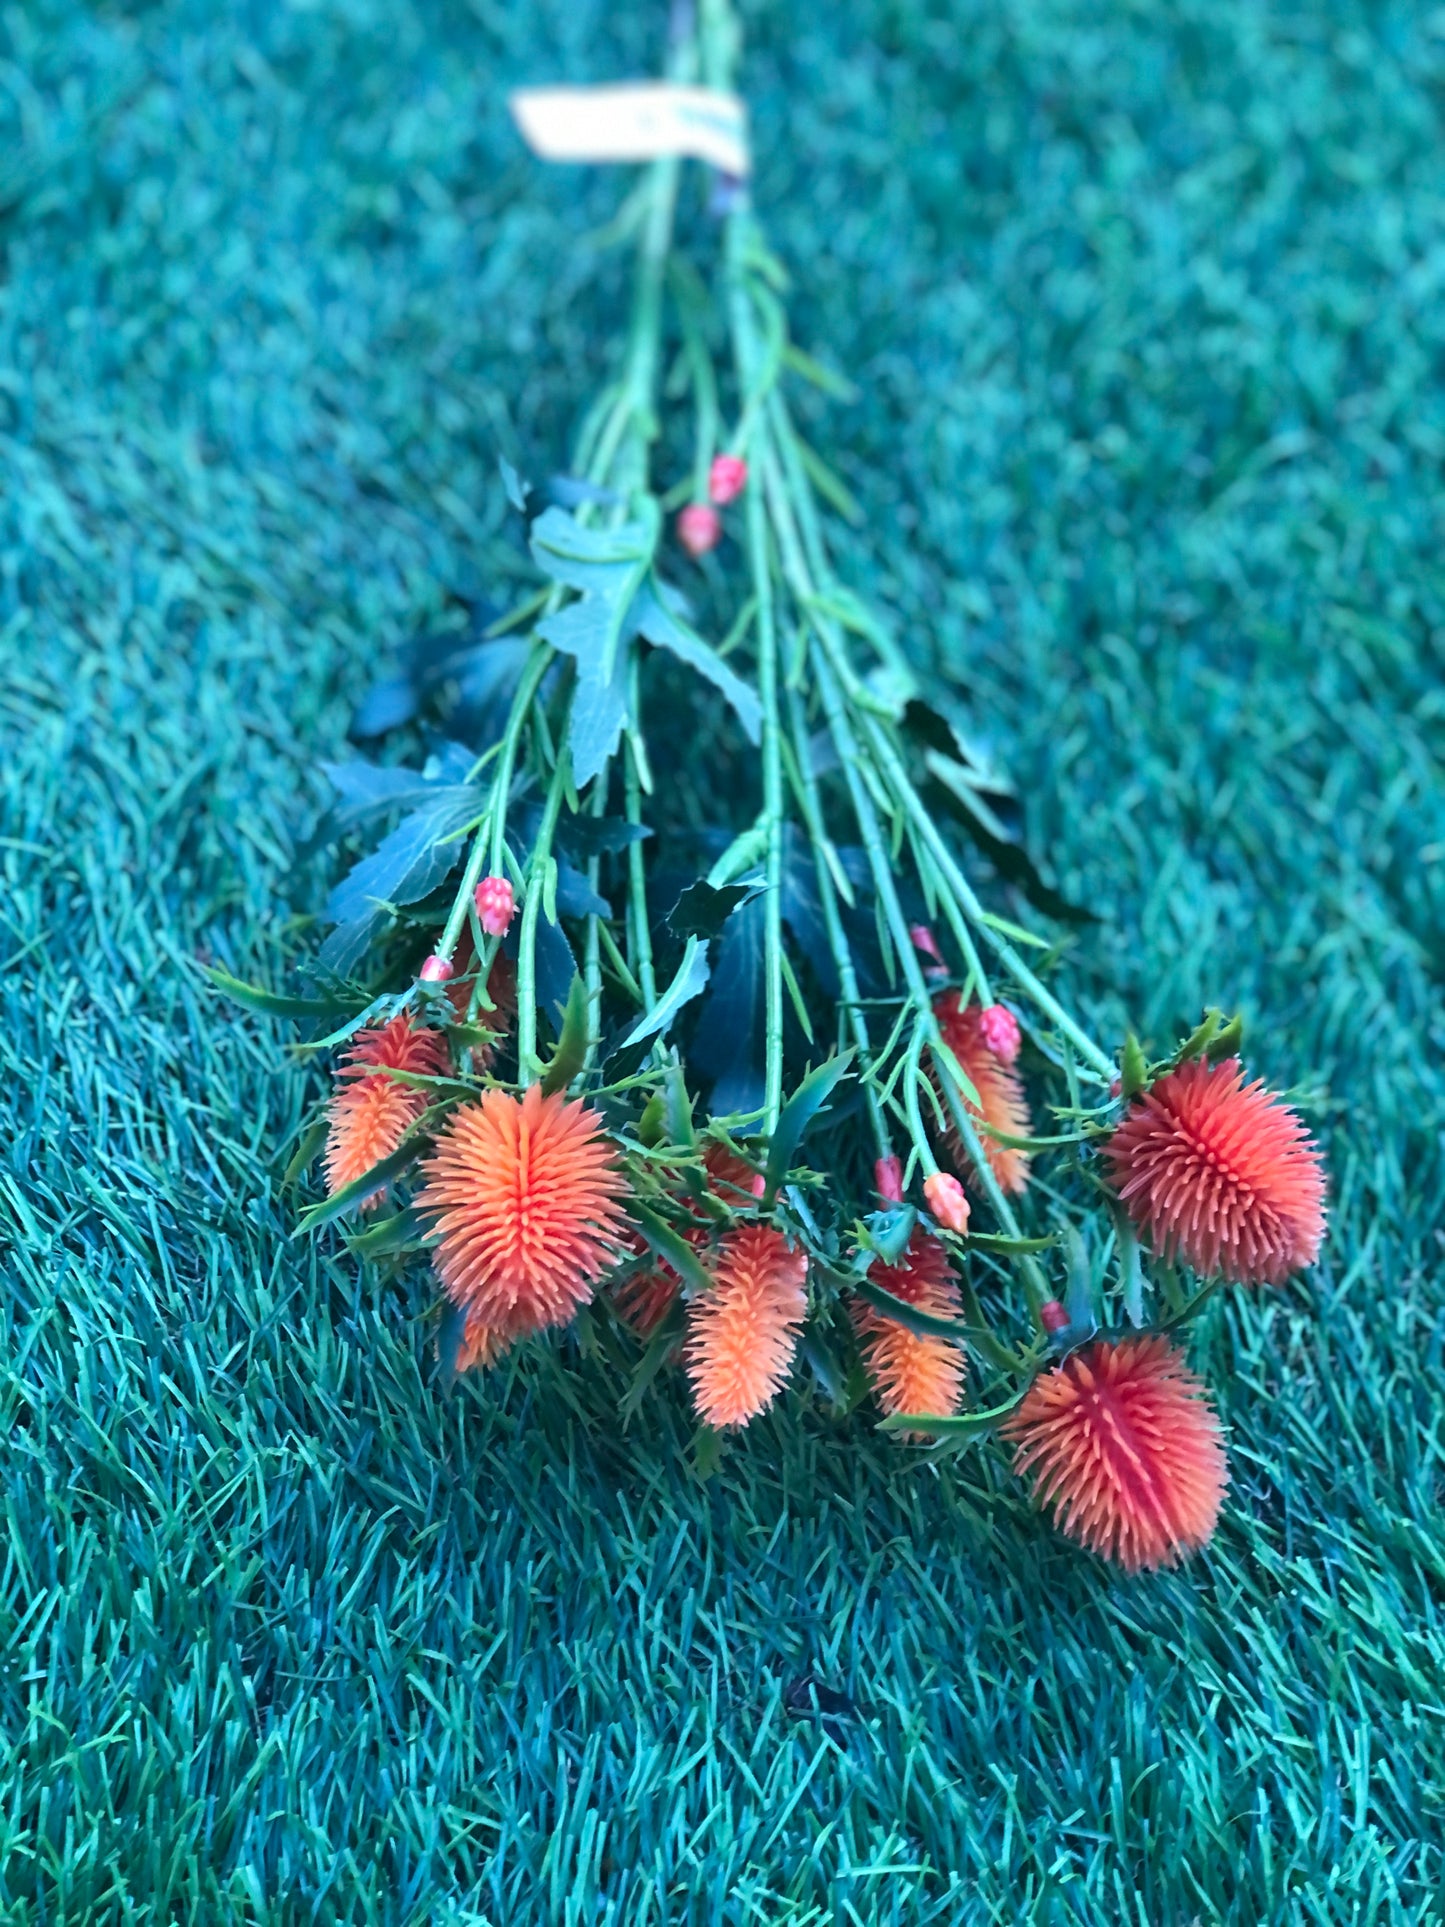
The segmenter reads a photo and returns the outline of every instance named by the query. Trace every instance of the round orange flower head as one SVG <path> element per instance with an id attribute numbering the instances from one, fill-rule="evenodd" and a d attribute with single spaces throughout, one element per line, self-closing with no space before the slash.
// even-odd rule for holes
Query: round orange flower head
<path id="1" fill-rule="evenodd" d="M 1115 1187 L 1130 1214 L 1163 1258 L 1181 1257 L 1201 1274 L 1247 1283 L 1277 1283 L 1316 1259 L 1325 1229 L 1325 1179 L 1319 1151 L 1299 1117 L 1259 1081 L 1247 1085 L 1237 1058 L 1212 1066 L 1199 1057 L 1179 1065 L 1137 1098 L 1102 1152 Z"/>
<path id="2" fill-rule="evenodd" d="M 332 1195 L 358 1179 L 397 1148 L 428 1105 L 426 1092 L 385 1075 L 389 1069 L 428 1075 L 443 1075 L 448 1068 L 447 1046 L 442 1034 L 417 1024 L 403 1011 L 384 1026 L 358 1032 L 337 1073 L 336 1086 L 328 1108 L 329 1123 L 324 1159 L 328 1190 Z M 362 1202 L 362 1209 L 374 1208 L 385 1188 L 381 1187 Z"/>
<path id="3" fill-rule="evenodd" d="M 620 1199 L 622 1179 L 599 1117 L 586 1105 L 532 1085 L 521 1100 L 495 1088 L 454 1113 L 423 1166 L 426 1181 L 416 1203 L 431 1216 L 440 1235 L 434 1261 L 446 1293 L 486 1325 L 507 1338 L 568 1322 L 621 1251 L 624 1223 Z"/>
<path id="4" fill-rule="evenodd" d="M 951 1415 L 959 1410 L 966 1372 L 965 1354 L 945 1337 L 917 1334 L 862 1300 L 853 1300 L 850 1307 L 866 1370 L 884 1414 Z M 957 1283 L 946 1252 L 937 1240 L 916 1229 L 898 1265 L 872 1267 L 872 1280 L 898 1299 L 933 1317 L 958 1318 L 962 1309 Z M 921 1433 L 903 1433 L 899 1437 L 927 1437 Z"/>
<path id="5" fill-rule="evenodd" d="M 764 1224 L 741 1225 L 722 1239 L 711 1289 L 689 1302 L 685 1358 L 697 1410 L 703 1421 L 719 1429 L 744 1425 L 772 1402 L 788 1378 L 806 1308 L 806 1254 L 789 1248 L 780 1232 Z"/>
<path id="6" fill-rule="evenodd" d="M 1201 1382 L 1166 1338 L 1154 1335 L 1089 1345 L 1037 1379 L 1002 1429 L 1015 1443 L 1015 1471 L 1033 1475 L 1037 1499 L 1051 1509 L 1060 1528 L 1078 1543 L 1132 1572 L 1170 1565 L 1205 1546 L 1213 1535 L 1228 1475 L 1220 1427 Z"/>
<path id="7" fill-rule="evenodd" d="M 992 1047 L 1001 1040 L 998 1022 L 976 1004 L 964 1004 L 957 990 L 941 994 L 932 1005 L 944 1040 L 975 1087 L 979 1102 L 964 1101 L 971 1117 L 1011 1136 L 1029 1136 L 1032 1126 L 1022 1083 L 1010 1059 Z M 999 1143 L 981 1131 L 978 1139 L 999 1186 L 1007 1193 L 1022 1193 L 1028 1182 L 1029 1157 L 1024 1152 Z M 947 1143 L 954 1161 L 962 1166 L 968 1157 L 951 1120 L 947 1132 Z"/>

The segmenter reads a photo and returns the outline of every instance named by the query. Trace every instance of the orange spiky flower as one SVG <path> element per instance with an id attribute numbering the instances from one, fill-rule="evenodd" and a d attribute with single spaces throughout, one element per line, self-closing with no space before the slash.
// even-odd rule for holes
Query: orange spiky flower
<path id="1" fill-rule="evenodd" d="M 359 1032 L 337 1071 L 336 1086 L 328 1108 L 329 1126 L 323 1161 L 331 1195 L 358 1179 L 396 1149 L 427 1106 L 426 1092 L 385 1075 L 389 1069 L 427 1075 L 443 1075 L 448 1068 L 447 1046 L 442 1034 L 419 1025 L 404 1011 L 384 1026 Z M 380 1187 L 363 1202 L 362 1209 L 374 1208 L 385 1187 Z"/>
<path id="2" fill-rule="evenodd" d="M 850 1306 L 867 1373 L 884 1414 L 950 1415 L 959 1409 L 966 1371 L 965 1353 L 943 1337 L 915 1333 L 866 1302 L 856 1299 Z M 929 1316 L 959 1318 L 962 1308 L 955 1275 L 942 1244 L 916 1229 L 898 1265 L 873 1267 L 869 1275 L 883 1289 Z M 901 1438 L 920 1438 L 928 1435 L 906 1431 Z"/>
<path id="3" fill-rule="evenodd" d="M 1259 1081 L 1246 1086 L 1239 1060 L 1232 1058 L 1211 1067 L 1200 1057 L 1181 1064 L 1136 1100 L 1102 1152 L 1121 1200 L 1161 1257 L 1181 1256 L 1200 1273 L 1246 1283 L 1278 1283 L 1316 1258 L 1325 1229 L 1325 1180 L 1319 1151 L 1299 1117 Z"/>
<path id="4" fill-rule="evenodd" d="M 1029 1136 L 1032 1125 L 1021 1081 L 1011 1063 L 990 1047 L 984 1010 L 975 1004 L 963 1004 L 958 991 L 948 991 L 936 998 L 933 1007 L 944 1040 L 975 1087 L 979 1102 L 965 1101 L 971 1117 L 1012 1136 Z M 999 1143 L 980 1131 L 980 1143 L 998 1184 L 1006 1193 L 1022 1193 L 1028 1182 L 1029 1155 Z M 945 1136 L 952 1158 L 962 1168 L 970 1161 L 951 1119 Z"/>
<path id="5" fill-rule="evenodd" d="M 742 1426 L 768 1406 L 787 1380 L 806 1308 L 806 1254 L 789 1249 L 780 1231 L 757 1223 L 742 1225 L 722 1239 L 711 1289 L 689 1303 L 686 1361 L 698 1413 L 705 1422 L 717 1428 Z"/>
<path id="6" fill-rule="evenodd" d="M 1091 1344 L 1036 1380 L 1002 1430 L 1015 1441 L 1015 1470 L 1034 1474 L 1037 1498 L 1051 1509 L 1060 1528 L 1079 1543 L 1131 1572 L 1168 1565 L 1205 1546 L 1213 1535 L 1228 1476 L 1220 1426 L 1201 1381 L 1165 1336 L 1154 1335 Z"/>
<path id="7" fill-rule="evenodd" d="M 454 1112 L 423 1169 L 427 1180 L 416 1203 L 433 1217 L 440 1236 L 434 1261 L 447 1295 L 508 1339 L 569 1321 L 619 1254 L 625 1225 L 620 1203 L 621 1175 L 599 1118 L 587 1105 L 530 1086 L 521 1101 L 496 1088 Z"/>

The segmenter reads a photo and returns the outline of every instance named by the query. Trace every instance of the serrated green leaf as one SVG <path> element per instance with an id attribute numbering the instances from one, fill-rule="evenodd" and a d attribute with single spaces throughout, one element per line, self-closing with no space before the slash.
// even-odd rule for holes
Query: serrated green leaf
<path id="1" fill-rule="evenodd" d="M 783 1108 L 769 1143 L 765 1177 L 766 1182 L 765 1203 L 771 1204 L 792 1163 L 803 1136 L 851 1066 L 853 1052 L 849 1050 L 830 1058 L 807 1074 Z"/>
<path id="2" fill-rule="evenodd" d="M 939 1317 L 922 1311 L 875 1283 L 866 1272 L 857 1272 L 849 1278 L 850 1287 L 876 1310 L 917 1335 L 944 1338 L 961 1347 L 970 1343 L 975 1334 L 972 1328 L 957 1320 Z"/>
<path id="3" fill-rule="evenodd" d="M 283 1188 L 290 1188 L 307 1171 L 324 1144 L 329 1130 L 329 1119 L 323 1115 L 316 1118 L 304 1129 L 299 1138 L 296 1149 L 288 1162 L 281 1180 Z"/>
<path id="4" fill-rule="evenodd" d="M 438 1114 L 430 1110 L 393 1152 L 351 1183 L 310 1207 L 300 1215 L 292 1237 L 298 1237 L 316 1230 L 346 1214 L 411 1165 L 430 1144 L 430 1132 L 426 1127 Z"/>
<path id="5" fill-rule="evenodd" d="M 645 639 L 655 646 L 662 647 L 696 671 L 722 694 L 734 711 L 748 740 L 755 745 L 761 741 L 761 705 L 755 692 L 696 631 L 667 608 L 654 584 L 641 589 L 629 617 Z"/>
<path id="6" fill-rule="evenodd" d="M 563 1014 L 562 1025 L 556 1049 L 543 1075 L 542 1089 L 545 1096 L 565 1090 L 585 1065 L 588 1041 L 589 1015 L 587 990 L 580 974 L 574 974 Z"/>
<path id="7" fill-rule="evenodd" d="M 695 936 L 689 936 L 683 957 L 668 988 L 628 1034 L 619 1048 L 624 1049 L 651 1035 L 665 1032 L 680 1009 L 703 990 L 708 982 L 709 968 L 706 943 Z"/>
<path id="8" fill-rule="evenodd" d="M 360 1000 L 348 1000 L 289 996 L 246 983 L 215 966 L 200 965 L 202 972 L 219 992 L 240 1006 L 265 1015 L 318 1020 L 344 1012 L 352 1014 L 365 1006 Z"/>
<path id="9" fill-rule="evenodd" d="M 1003 1403 L 986 1411 L 952 1415 L 896 1414 L 882 1420 L 877 1429 L 884 1432 L 921 1432 L 940 1439 L 963 1441 L 991 1433 L 1021 1402 L 1026 1392 L 1021 1391 Z"/>
<path id="10" fill-rule="evenodd" d="M 427 1228 L 420 1214 L 412 1207 L 407 1207 L 360 1232 L 346 1235 L 348 1248 L 359 1257 L 370 1258 L 392 1254 L 420 1246 L 427 1234 Z"/>
<path id="11" fill-rule="evenodd" d="M 1127 1102 L 1146 1088 L 1148 1081 L 1148 1066 L 1142 1048 L 1133 1033 L 1129 1032 L 1126 1037 L 1121 1064 L 1121 1096 Z"/>

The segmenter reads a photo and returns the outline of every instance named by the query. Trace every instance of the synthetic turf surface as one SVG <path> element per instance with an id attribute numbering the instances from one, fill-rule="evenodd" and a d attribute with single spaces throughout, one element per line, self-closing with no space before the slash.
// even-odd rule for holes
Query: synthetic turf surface
<path id="1" fill-rule="evenodd" d="M 1215 1548 L 1183 1574 L 1126 1582 L 1057 1542 L 981 1456 L 929 1475 L 884 1441 L 796 1404 L 757 1425 L 706 1485 L 690 1473 L 681 1396 L 653 1397 L 625 1436 L 598 1368 L 537 1349 L 517 1371 L 442 1397 L 423 1353 L 424 1287 L 363 1275 L 336 1242 L 292 1243 L 274 1154 L 318 1087 L 270 1028 L 208 995 L 193 958 L 279 982 L 325 892 L 325 860 L 294 861 L 355 700 L 388 650 L 514 558 L 495 458 L 556 468 L 621 310 L 619 267 L 577 249 L 621 184 L 531 164 L 504 119 L 508 84 L 648 71 L 662 6 L 391 0 L 71 7 L 33 1 L 0 12 L 0 1263 L 3 1267 L 0 1918 L 9 1922 L 373 1922 L 1423 1922 L 1445 1918 L 1445 1560 L 1441 1535 L 1442 1193 L 1445 312 L 1445 15 L 1406 7 L 873 0 L 751 5 L 760 198 L 798 282 L 798 335 L 863 391 L 822 426 L 871 523 L 857 580 L 901 610 L 912 649 L 960 678 L 1027 796 L 1032 839 L 1105 920 L 1077 943 L 1065 981 L 1103 1031 L 1132 1020 L 1161 1047 L 1210 1000 L 1244 1007 L 1257 1068 L 1305 1088 L 1329 1147 L 1335 1224 L 1319 1273 L 1277 1296 L 1230 1298 L 1197 1347 L 1229 1419 L 1234 1486 Z"/>

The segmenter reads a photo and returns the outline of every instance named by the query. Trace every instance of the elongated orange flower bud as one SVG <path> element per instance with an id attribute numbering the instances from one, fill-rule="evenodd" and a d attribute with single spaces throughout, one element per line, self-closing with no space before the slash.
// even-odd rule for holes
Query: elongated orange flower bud
<path id="1" fill-rule="evenodd" d="M 946 1338 L 916 1333 L 864 1301 L 855 1299 L 850 1306 L 866 1370 L 884 1414 L 949 1415 L 959 1410 L 966 1373 L 966 1355 Z M 884 1290 L 930 1316 L 958 1319 L 962 1309 L 956 1278 L 944 1247 L 921 1230 L 916 1230 L 899 1264 L 889 1267 L 875 1265 L 869 1275 Z M 923 1433 L 901 1433 L 900 1438 L 925 1437 Z"/>
<path id="2" fill-rule="evenodd" d="M 1082 1545 L 1131 1571 L 1170 1565 L 1207 1544 L 1214 1531 L 1228 1475 L 1219 1423 L 1201 1382 L 1166 1338 L 1155 1335 L 1089 1345 L 1037 1379 L 1003 1429 L 1015 1442 L 1015 1469 L 1034 1476 L 1038 1500 L 1052 1509 L 1062 1530 Z"/>
<path id="3" fill-rule="evenodd" d="M 789 1249 L 781 1233 L 763 1224 L 745 1224 L 725 1236 L 720 1247 L 712 1289 L 691 1301 L 688 1310 L 689 1335 L 685 1355 L 698 1414 L 717 1429 L 744 1425 L 769 1405 L 785 1383 L 793 1361 L 799 1329 L 806 1314 L 806 1254 Z"/>
<path id="4" fill-rule="evenodd" d="M 1199 1272 L 1240 1282 L 1277 1283 L 1316 1259 L 1325 1228 L 1325 1180 L 1319 1152 L 1299 1118 L 1260 1082 L 1247 1085 L 1237 1058 L 1211 1068 L 1202 1058 L 1190 1060 L 1164 1076 L 1134 1102 L 1102 1153 L 1121 1199 L 1162 1257 L 1181 1256 Z"/>
<path id="5" fill-rule="evenodd" d="M 975 1087 L 979 1101 L 964 1100 L 970 1116 L 1013 1137 L 1029 1136 L 1031 1123 L 1022 1084 L 1010 1060 L 991 1047 L 989 1037 L 999 1042 L 998 1022 L 974 1004 L 962 1004 L 958 991 L 948 991 L 935 1000 L 934 1011 L 944 1040 Z M 980 1145 L 1000 1187 L 1007 1193 L 1021 1193 L 1027 1186 L 1029 1158 L 1023 1151 L 1001 1144 L 980 1130 Z M 946 1135 L 950 1154 L 962 1170 L 967 1168 L 968 1156 L 951 1121 Z"/>
<path id="6" fill-rule="evenodd" d="M 507 1338 L 569 1321 L 620 1252 L 624 1223 L 621 1201 L 623 1182 L 600 1118 L 584 1104 L 556 1094 L 547 1097 L 533 1084 L 521 1101 L 497 1089 L 454 1113 L 423 1168 L 427 1181 L 416 1202 L 433 1217 L 440 1234 L 434 1261 L 447 1294 Z"/>
<path id="7" fill-rule="evenodd" d="M 417 1024 L 404 1011 L 383 1027 L 362 1031 L 356 1036 L 337 1073 L 336 1087 L 328 1109 L 329 1124 L 324 1159 L 328 1190 L 332 1194 L 354 1182 L 399 1147 L 409 1130 L 428 1105 L 426 1091 L 386 1076 L 388 1069 L 426 1075 L 443 1075 L 448 1067 L 446 1041 L 440 1033 Z M 363 1209 L 372 1208 L 381 1198 L 383 1186 L 363 1202 Z"/>

